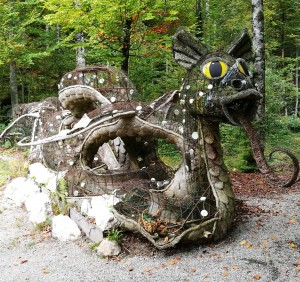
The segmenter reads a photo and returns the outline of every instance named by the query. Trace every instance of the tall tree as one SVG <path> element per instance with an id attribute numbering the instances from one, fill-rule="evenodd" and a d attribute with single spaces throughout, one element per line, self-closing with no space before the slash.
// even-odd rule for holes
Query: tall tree
<path id="1" fill-rule="evenodd" d="M 201 0 L 196 0 L 196 36 L 199 40 L 203 39 L 203 16 L 202 5 Z"/>
<path id="2" fill-rule="evenodd" d="M 255 85 L 262 96 L 259 107 L 258 116 L 261 123 L 265 122 L 265 55 L 264 32 L 264 19 L 263 4 L 263 0 L 252 0 L 252 21 L 253 39 L 254 61 L 254 70 L 255 68 L 254 79 Z"/>

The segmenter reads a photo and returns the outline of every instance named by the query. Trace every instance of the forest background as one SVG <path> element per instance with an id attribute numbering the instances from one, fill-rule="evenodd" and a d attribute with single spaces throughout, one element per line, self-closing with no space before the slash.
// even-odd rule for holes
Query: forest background
<path id="1" fill-rule="evenodd" d="M 113 65 L 126 72 L 138 91 L 138 99 L 142 101 L 150 101 L 171 90 L 179 89 L 185 71 L 179 68 L 172 59 L 171 38 L 179 26 L 184 26 L 213 50 L 225 50 L 238 35 L 246 28 L 252 33 L 252 4 L 250 0 L 180 0 L 59 0 L 0 0 L 0 132 L 10 120 L 10 104 L 39 101 L 58 94 L 58 84 L 62 76 L 80 64 L 92 65 L 97 64 Z M 300 9 L 300 2 L 296 0 L 264 0 L 265 79 L 266 99 L 264 127 L 266 152 L 273 147 L 286 147 L 300 157 L 299 81 Z M 255 169 L 249 143 L 242 129 L 237 127 L 222 125 L 222 133 L 225 161 L 230 170 L 247 171 Z"/>

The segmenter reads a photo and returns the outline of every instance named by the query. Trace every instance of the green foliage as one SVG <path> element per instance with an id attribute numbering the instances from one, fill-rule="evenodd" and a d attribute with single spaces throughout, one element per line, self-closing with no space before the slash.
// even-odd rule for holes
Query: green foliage
<path id="1" fill-rule="evenodd" d="M 54 214 L 56 215 L 60 214 L 64 214 L 64 215 L 68 214 L 69 208 L 69 206 L 66 199 L 67 195 L 67 181 L 63 178 L 62 177 L 59 181 L 56 191 L 57 192 L 52 193 L 52 209 Z"/>
<path id="2" fill-rule="evenodd" d="M 2 157 L 4 157 L 5 158 L 0 158 L 0 187 L 5 183 L 7 179 L 11 179 L 19 177 L 26 176 L 26 175 L 28 171 L 28 165 L 27 163 L 25 154 L 21 151 L 18 150 L 14 148 L 6 149 L 0 148 L 0 152 Z M 18 156 L 15 158 L 11 158 L 12 154 Z"/>
<path id="3" fill-rule="evenodd" d="M 116 242 L 120 241 L 122 234 L 122 232 L 120 230 L 116 229 L 113 229 L 109 230 L 107 235 L 107 239 L 111 241 L 118 241 Z"/>
<path id="4" fill-rule="evenodd" d="M 95 243 L 90 246 L 91 251 L 93 251 L 97 249 L 98 246 L 99 248 L 99 246 L 101 242 L 102 241 Z"/>
<path id="5" fill-rule="evenodd" d="M 241 128 L 230 125 L 225 124 L 221 126 L 221 135 L 222 143 L 224 154 L 224 160 L 227 167 L 230 171 L 250 172 L 256 170 L 256 165 L 254 160 L 252 154 L 250 143 L 245 132 Z"/>
<path id="6" fill-rule="evenodd" d="M 158 154 L 159 156 L 165 164 L 175 169 L 179 167 L 179 166 L 182 161 L 182 156 L 174 144 L 167 143 L 165 140 L 161 139 L 159 139 L 158 142 Z"/>
<path id="7" fill-rule="evenodd" d="M 42 222 L 36 225 L 35 229 L 39 232 L 48 231 L 51 229 L 52 223 L 51 219 L 48 217 L 46 217 L 45 221 Z"/>
<path id="8" fill-rule="evenodd" d="M 288 116 L 286 117 L 281 117 L 279 120 L 280 125 L 281 123 L 281 127 L 288 129 L 291 133 L 299 133 L 300 131 L 300 119 L 297 117 L 292 116 Z M 286 129 L 285 131 L 287 131 Z"/>
<path id="9" fill-rule="evenodd" d="M 121 69 L 125 59 L 129 60 L 128 75 L 140 94 L 136 98 L 142 101 L 150 101 L 169 91 L 180 88 L 181 80 L 185 72 L 173 62 L 171 48 L 171 37 L 179 26 L 184 26 L 192 32 L 196 30 L 195 1 L 184 0 L 180 1 L 171 0 L 137 1 L 81 0 L 77 1 L 65 0 L 32 0 L 28 1 L 3 1 L 0 6 L 0 81 L 1 123 L 8 123 L 9 106 L 3 106 L 2 101 L 10 99 L 9 64 L 13 60 L 17 65 L 17 81 L 19 93 L 19 102 L 39 101 L 49 96 L 57 96 L 57 85 L 63 74 L 75 68 L 76 49 L 79 45 L 75 36 L 79 31 L 84 33 L 84 43 L 79 43 L 85 47 L 87 65 L 108 63 Z M 296 83 L 297 67 L 299 72 L 299 54 L 299 25 L 300 11 L 297 0 L 283 1 L 270 0 L 264 2 L 266 57 L 266 112 L 267 118 L 265 126 L 266 136 L 266 151 L 273 146 L 284 146 L 298 153 L 299 120 L 296 116 L 296 100 L 299 94 Z M 208 44 L 212 50 L 225 50 L 242 30 L 247 27 L 251 33 L 251 1 L 213 0 L 207 1 L 201 0 L 203 37 L 202 42 Z M 229 126 L 223 126 L 222 131 L 225 159 L 229 168 L 245 171 L 254 169 L 248 139 L 240 129 Z M 182 159 L 168 144 L 159 144 L 159 154 L 167 164 L 174 166 Z M 57 201 L 57 211 L 61 212 L 61 208 Z M 0 131 L 5 127 L 0 123 Z"/>

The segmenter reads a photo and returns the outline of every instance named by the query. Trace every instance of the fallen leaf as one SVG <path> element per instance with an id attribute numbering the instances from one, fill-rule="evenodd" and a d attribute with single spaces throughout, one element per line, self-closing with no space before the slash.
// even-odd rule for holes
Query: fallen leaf
<path id="1" fill-rule="evenodd" d="M 149 269 L 145 269 L 144 272 L 150 273 L 152 271 Z"/>
<path id="2" fill-rule="evenodd" d="M 223 276 L 226 277 L 229 275 L 227 271 L 225 271 L 224 273 L 223 271 Z"/>
<path id="3" fill-rule="evenodd" d="M 165 237 L 163 242 L 165 243 L 163 244 L 167 244 L 169 240 L 169 238 L 167 237 Z"/>
<path id="4" fill-rule="evenodd" d="M 247 244 L 247 241 L 245 240 L 243 240 L 238 244 L 243 245 Z"/>
<path id="5" fill-rule="evenodd" d="M 252 244 L 248 243 L 246 244 L 246 248 L 252 248 L 254 246 Z"/>
<path id="6" fill-rule="evenodd" d="M 290 243 L 290 247 L 295 248 L 297 246 L 293 243 L 294 242 Z"/>
<path id="7" fill-rule="evenodd" d="M 178 257 L 174 258 L 177 260 L 175 261 L 180 261 L 182 259 Z"/>
<path id="8" fill-rule="evenodd" d="M 239 266 L 236 265 L 232 266 L 233 271 L 234 270 L 237 270 L 239 268 L 237 267 Z"/>
<path id="9" fill-rule="evenodd" d="M 129 268 L 128 271 L 130 271 L 130 272 L 134 270 L 134 268 Z"/>
<path id="10" fill-rule="evenodd" d="M 169 263 L 170 265 L 174 265 L 176 263 L 175 260 L 170 260 Z"/>
<path id="11" fill-rule="evenodd" d="M 270 247 L 266 245 L 261 245 L 260 248 L 264 249 L 268 249 Z"/>
<path id="12" fill-rule="evenodd" d="M 292 219 L 286 224 L 294 224 L 298 221 L 296 219 Z"/>
<path id="13" fill-rule="evenodd" d="M 48 269 L 45 268 L 42 270 L 43 274 L 49 274 L 50 273 Z"/>
<path id="14" fill-rule="evenodd" d="M 261 278 L 261 276 L 257 274 L 252 277 L 256 280 L 260 280 Z"/>
<path id="15" fill-rule="evenodd" d="M 193 268 L 192 267 L 191 272 L 195 273 L 196 271 L 197 270 Z"/>
<path id="16" fill-rule="evenodd" d="M 111 258 L 115 260 L 120 262 L 121 260 L 119 257 L 115 256 L 111 256 Z"/>
<path id="17" fill-rule="evenodd" d="M 264 224 L 259 220 L 257 221 L 256 222 L 256 226 L 264 226 Z"/>
<path id="18" fill-rule="evenodd" d="M 28 262 L 28 260 L 23 260 L 19 263 L 23 264 Z"/>

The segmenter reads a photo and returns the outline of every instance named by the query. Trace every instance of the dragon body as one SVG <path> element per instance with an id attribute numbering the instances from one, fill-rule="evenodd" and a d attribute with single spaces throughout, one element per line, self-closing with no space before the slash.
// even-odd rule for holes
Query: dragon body
<path id="1" fill-rule="evenodd" d="M 29 117 L 39 121 L 29 141 L 22 140 L 18 145 L 38 148 L 40 153 L 34 156 L 41 157 L 46 165 L 55 171 L 64 171 L 68 186 L 69 196 L 89 196 L 107 194 L 115 194 L 119 199 L 113 209 L 115 215 L 123 228 L 141 233 L 160 249 L 172 247 L 181 242 L 204 242 L 212 239 L 217 240 L 225 235 L 234 217 L 235 209 L 235 198 L 223 158 L 219 128 L 220 123 L 227 123 L 244 127 L 251 141 L 254 156 L 261 172 L 273 178 L 272 172 L 264 157 L 260 143 L 251 123 L 255 116 L 260 95 L 255 88 L 245 60 L 251 52 L 251 43 L 248 33 L 244 32 L 230 47 L 226 52 L 211 52 L 183 29 L 179 29 L 173 38 L 173 48 L 174 60 L 188 71 L 180 89 L 166 94 L 149 104 L 132 101 L 131 97 L 135 90 L 126 77 L 119 74 L 113 75 L 109 72 L 103 73 L 103 66 L 76 70 L 65 75 L 60 82 L 59 107 L 56 99 L 42 102 Z M 175 170 L 171 168 L 163 162 L 157 151 L 158 144 L 161 140 L 165 143 L 173 145 L 181 156 L 181 162 Z M 298 161 L 289 151 L 281 149 L 293 160 L 294 168 L 292 179 L 284 186 L 291 186 L 297 179 L 299 166 Z M 114 80 L 117 87 L 110 86 Z"/>

